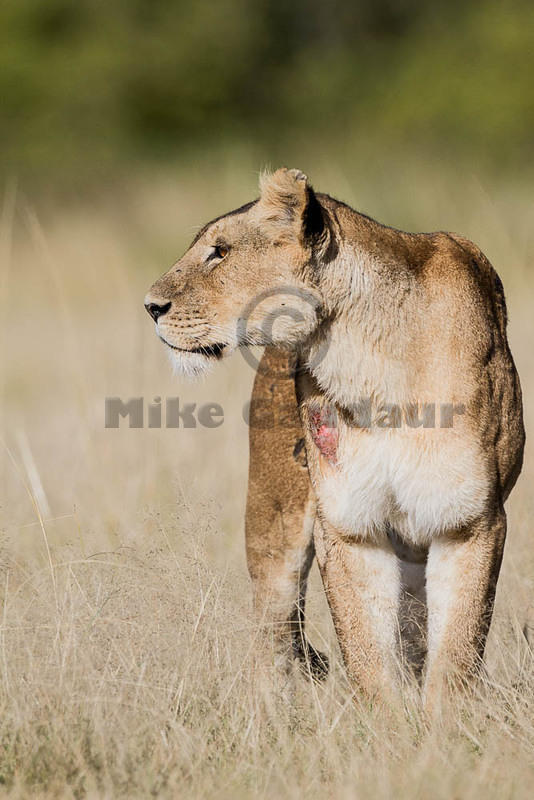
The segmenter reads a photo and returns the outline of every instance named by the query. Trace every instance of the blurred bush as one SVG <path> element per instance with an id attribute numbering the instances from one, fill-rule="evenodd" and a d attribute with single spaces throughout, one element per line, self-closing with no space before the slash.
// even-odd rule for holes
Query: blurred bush
<path id="1" fill-rule="evenodd" d="M 0 94 L 2 101 L 0 136 L 0 171 L 44 180 L 48 177 L 98 175 L 136 160 L 177 157 L 196 146 L 217 146 L 224 142 L 261 142 L 266 157 L 275 157 L 281 141 L 293 138 L 321 143 L 331 134 L 337 147 L 366 139 L 383 148 L 439 148 L 450 153 L 465 152 L 506 167 L 521 164 L 532 154 L 534 117 L 534 5 L 527 0 L 433 0 L 329 0 L 173 0 L 2 0 L 0 7 Z"/>

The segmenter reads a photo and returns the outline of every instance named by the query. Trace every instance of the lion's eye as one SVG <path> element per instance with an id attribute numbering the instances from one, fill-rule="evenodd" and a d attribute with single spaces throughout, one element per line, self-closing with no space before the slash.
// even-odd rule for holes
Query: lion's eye
<path id="1" fill-rule="evenodd" d="M 213 254 L 215 258 L 218 258 L 223 259 L 228 254 L 229 250 L 228 246 L 222 245 L 217 245 L 215 246 L 214 247 L 214 252 Z"/>

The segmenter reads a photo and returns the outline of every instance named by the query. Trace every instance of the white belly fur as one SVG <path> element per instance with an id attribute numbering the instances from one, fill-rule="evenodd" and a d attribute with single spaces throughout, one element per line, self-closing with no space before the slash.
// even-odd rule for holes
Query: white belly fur
<path id="1" fill-rule="evenodd" d="M 461 434 L 451 429 L 385 430 L 346 431 L 340 438 L 337 465 L 325 470 L 317 488 L 323 514 L 333 526 L 359 538 L 373 538 L 385 532 L 388 525 L 392 526 L 402 538 L 416 545 L 427 545 L 433 537 L 443 532 L 457 529 L 483 512 L 488 492 L 488 477 L 483 454 L 473 437 L 467 437 L 465 427 Z"/>

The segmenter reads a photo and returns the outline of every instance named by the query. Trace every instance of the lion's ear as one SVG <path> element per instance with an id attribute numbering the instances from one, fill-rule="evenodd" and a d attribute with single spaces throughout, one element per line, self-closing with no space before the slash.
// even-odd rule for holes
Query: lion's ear
<path id="1" fill-rule="evenodd" d="M 275 228 L 279 238 L 297 238 L 304 244 L 309 243 L 322 232 L 325 224 L 322 209 L 306 176 L 301 170 L 282 168 L 271 174 L 265 172 L 260 179 L 260 209 L 264 221 Z"/>

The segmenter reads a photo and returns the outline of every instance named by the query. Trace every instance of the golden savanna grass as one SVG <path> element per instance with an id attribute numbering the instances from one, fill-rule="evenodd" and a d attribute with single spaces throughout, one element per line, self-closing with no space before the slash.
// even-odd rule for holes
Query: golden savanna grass
<path id="1" fill-rule="evenodd" d="M 334 668 L 325 685 L 317 687 L 299 678 L 293 704 L 273 685 L 257 683 L 252 666 L 255 635 L 242 539 L 248 452 L 244 410 L 254 373 L 238 353 L 201 384 L 184 385 L 176 380 L 141 303 L 147 287 L 182 251 L 199 224 L 255 196 L 257 175 L 228 163 L 209 174 L 176 170 L 172 176 L 133 180 L 128 187 L 74 208 L 36 210 L 24 193 L 7 186 L 3 202 L 0 241 L 1 254 L 2 398 L 0 630 L 0 788 L 18 797 L 194 797 L 477 798 L 530 797 L 534 780 L 534 664 L 530 642 L 534 644 L 533 458 L 528 447 L 524 472 L 509 503 L 509 535 L 487 654 L 488 674 L 469 697 L 459 698 L 449 720 L 427 734 L 411 698 L 406 698 L 406 714 L 387 715 L 351 702 L 317 573 L 310 588 L 309 627 L 311 641 L 329 651 Z M 503 277 L 510 311 L 510 339 L 524 387 L 527 433 L 533 423 L 533 210 L 527 185 L 489 178 L 485 184 L 466 173 L 433 167 L 396 169 L 368 177 L 319 164 L 310 174 L 316 185 L 386 222 L 414 230 L 444 228 L 459 231 L 479 243 Z M 178 397 L 184 402 L 217 402 L 224 408 L 224 425 L 210 430 L 104 428 L 104 397 Z"/>

